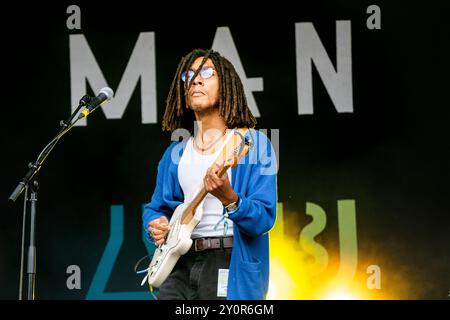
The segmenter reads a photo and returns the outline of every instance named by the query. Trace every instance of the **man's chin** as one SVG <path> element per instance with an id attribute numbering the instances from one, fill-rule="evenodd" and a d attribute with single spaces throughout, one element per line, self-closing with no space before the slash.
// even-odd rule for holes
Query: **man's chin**
<path id="1" fill-rule="evenodd" d="M 197 105 L 192 105 L 191 104 L 190 109 L 194 111 L 194 112 L 201 113 L 212 111 L 213 107 L 204 105 L 196 104 Z"/>

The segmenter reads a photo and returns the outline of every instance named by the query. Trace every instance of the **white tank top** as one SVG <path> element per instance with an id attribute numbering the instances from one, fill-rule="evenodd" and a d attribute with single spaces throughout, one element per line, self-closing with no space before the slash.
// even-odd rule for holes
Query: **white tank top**
<path id="1" fill-rule="evenodd" d="M 204 155 L 195 150 L 193 145 L 194 141 L 193 137 L 190 137 L 184 150 L 178 166 L 178 178 L 185 197 L 185 201 L 191 200 L 202 182 L 207 170 L 213 163 L 224 146 L 232 136 L 234 130 L 231 130 L 227 135 L 224 142 L 214 154 Z M 214 237 L 230 236 L 233 235 L 233 224 L 231 220 L 227 219 L 228 226 L 226 234 L 224 235 L 224 219 L 217 227 L 215 231 L 214 228 L 218 222 L 223 218 L 223 205 L 216 197 L 208 193 L 204 199 L 203 204 L 203 215 L 201 220 L 192 233 L 191 238 Z M 231 168 L 228 168 L 227 173 L 231 184 L 232 175 L 231 174 Z"/>

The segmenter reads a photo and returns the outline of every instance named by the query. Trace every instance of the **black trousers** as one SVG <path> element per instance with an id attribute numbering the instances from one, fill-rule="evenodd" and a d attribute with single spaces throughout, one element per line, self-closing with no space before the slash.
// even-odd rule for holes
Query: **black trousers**
<path id="1" fill-rule="evenodd" d="M 232 248 L 227 249 L 217 249 L 194 252 L 189 251 L 184 255 L 180 257 L 171 273 L 161 286 L 157 295 L 158 300 L 225 300 L 226 297 L 217 297 L 218 277 L 219 269 L 229 269 Z"/>

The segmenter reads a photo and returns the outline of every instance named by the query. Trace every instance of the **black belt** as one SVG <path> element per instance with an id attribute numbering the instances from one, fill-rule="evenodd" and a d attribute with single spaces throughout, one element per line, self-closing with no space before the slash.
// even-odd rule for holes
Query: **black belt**
<path id="1" fill-rule="evenodd" d="M 228 237 L 206 238 L 201 238 L 193 239 L 193 243 L 190 249 L 190 251 L 195 251 L 195 252 L 214 249 L 224 249 L 231 248 L 233 245 L 233 235 Z"/>

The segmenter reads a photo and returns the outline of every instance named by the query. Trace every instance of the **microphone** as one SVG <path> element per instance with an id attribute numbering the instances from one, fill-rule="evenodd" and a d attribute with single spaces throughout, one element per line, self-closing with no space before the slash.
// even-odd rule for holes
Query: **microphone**
<path id="1" fill-rule="evenodd" d="M 110 100 L 113 97 L 114 93 L 112 89 L 108 87 L 105 87 L 101 89 L 96 97 L 91 99 L 91 101 L 87 102 L 87 105 L 85 109 L 81 111 L 81 112 L 78 117 L 78 119 L 80 119 L 84 117 L 87 117 L 92 111 L 105 102 Z"/>

